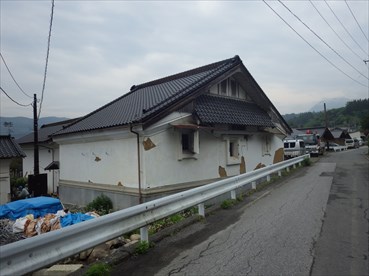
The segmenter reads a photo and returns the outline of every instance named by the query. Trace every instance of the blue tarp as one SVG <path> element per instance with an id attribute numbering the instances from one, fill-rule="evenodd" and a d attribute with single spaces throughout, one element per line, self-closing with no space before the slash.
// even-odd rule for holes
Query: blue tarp
<path id="1" fill-rule="evenodd" d="M 34 197 L 36 198 L 31 198 L 20 200 L 14 201 L 0 206 L 0 218 L 7 218 L 13 220 L 23 217 L 29 214 L 33 214 L 35 218 L 41 217 L 49 213 L 55 214 L 58 210 L 62 210 L 63 207 L 59 199 L 50 197 Z"/>
<path id="2" fill-rule="evenodd" d="M 88 215 L 80 213 L 69 213 L 65 216 L 60 218 L 60 223 L 62 228 L 67 226 L 71 225 L 84 221 L 94 218 L 93 216 Z"/>

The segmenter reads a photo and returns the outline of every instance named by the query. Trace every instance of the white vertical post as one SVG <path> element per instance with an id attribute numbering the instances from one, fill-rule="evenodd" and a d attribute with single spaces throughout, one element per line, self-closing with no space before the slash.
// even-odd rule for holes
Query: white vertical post
<path id="1" fill-rule="evenodd" d="M 293 168 L 296 169 L 296 164 L 293 164 Z"/>
<path id="2" fill-rule="evenodd" d="M 281 177 L 282 175 L 281 171 L 278 171 L 278 176 Z"/>
<path id="3" fill-rule="evenodd" d="M 267 182 L 270 182 L 270 175 L 267 175 Z"/>
<path id="4" fill-rule="evenodd" d="M 254 189 L 255 191 L 256 187 L 256 182 L 254 180 L 252 183 L 252 189 Z"/>
<path id="5" fill-rule="evenodd" d="M 300 168 L 302 165 L 302 163 L 300 161 L 299 164 Z"/>
<path id="6" fill-rule="evenodd" d="M 149 241 L 148 236 L 148 227 L 146 226 L 142 227 L 140 229 L 140 235 L 141 241 L 145 241 L 147 242 Z"/>
<path id="7" fill-rule="evenodd" d="M 289 167 L 287 167 L 286 170 L 288 173 L 290 171 Z"/>
<path id="8" fill-rule="evenodd" d="M 198 212 L 200 216 L 205 217 L 205 210 L 204 203 L 200 203 L 199 205 L 198 203 Z"/>
<path id="9" fill-rule="evenodd" d="M 236 199 L 236 192 L 237 191 L 233 190 L 231 192 L 231 199 L 234 199 L 232 200 Z"/>

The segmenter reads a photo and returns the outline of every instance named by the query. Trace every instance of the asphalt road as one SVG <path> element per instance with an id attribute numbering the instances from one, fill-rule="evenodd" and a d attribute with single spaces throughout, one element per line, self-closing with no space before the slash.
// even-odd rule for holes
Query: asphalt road
<path id="1" fill-rule="evenodd" d="M 316 245 L 314 264 L 312 268 L 312 275 L 369 275 L 368 264 L 368 245 L 369 231 L 368 222 L 369 218 L 368 213 L 368 206 L 369 164 L 367 155 L 368 147 L 331 154 L 323 159 L 323 162 L 336 162 L 336 169 L 326 209 L 325 218 L 320 237 Z"/>
<path id="2" fill-rule="evenodd" d="M 330 153 L 310 167 L 303 168 L 280 183 L 259 194 L 259 199 L 251 203 L 238 206 L 229 210 L 221 210 L 207 217 L 203 222 L 197 223 L 162 241 L 146 254 L 138 257 L 125 260 L 114 268 L 112 275 L 310 275 L 368 275 L 368 159 L 363 153 L 366 149 L 361 149 L 337 153 Z"/>

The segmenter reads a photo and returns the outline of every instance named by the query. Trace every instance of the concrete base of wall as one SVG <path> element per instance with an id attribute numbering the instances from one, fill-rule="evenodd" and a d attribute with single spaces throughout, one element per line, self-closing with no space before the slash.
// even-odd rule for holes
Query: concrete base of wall
<path id="1" fill-rule="evenodd" d="M 74 205 L 82 207 L 93 201 L 97 197 L 103 194 L 110 198 L 113 203 L 113 210 L 120 210 L 139 204 L 139 194 L 138 189 L 102 184 L 73 182 L 63 180 L 59 182 L 59 198 L 63 204 Z M 217 180 L 211 179 L 211 180 L 187 183 L 175 185 L 175 187 L 164 187 L 152 189 L 141 190 L 142 203 L 183 191 L 211 183 Z M 225 194 L 206 202 L 209 205 L 218 203 L 231 198 L 231 193 Z M 237 189 L 236 194 L 244 193 L 252 188 L 251 182 L 241 188 Z"/>

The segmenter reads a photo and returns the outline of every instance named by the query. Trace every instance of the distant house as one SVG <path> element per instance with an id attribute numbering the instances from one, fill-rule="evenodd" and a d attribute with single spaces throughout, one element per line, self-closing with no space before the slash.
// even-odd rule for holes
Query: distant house
<path id="1" fill-rule="evenodd" d="M 62 202 L 72 204 L 84 205 L 91 201 L 99 194 L 104 193 L 112 199 L 115 209 L 125 208 L 158 197 L 212 182 L 221 178 L 240 174 L 283 160 L 283 139 L 291 133 L 291 129 L 243 64 L 239 56 L 152 81 L 133 86 L 128 93 L 92 112 L 53 135 L 53 141 L 59 144 L 60 152 L 60 169 L 59 192 Z"/>
<path id="2" fill-rule="evenodd" d="M 46 173 L 47 175 L 48 188 L 47 189 L 48 193 L 56 193 L 59 179 L 59 145 L 53 142 L 51 135 L 60 130 L 64 128 L 69 124 L 75 121 L 77 119 L 72 119 L 49 124 L 42 125 L 38 133 L 39 157 L 39 173 L 41 174 Z M 23 172 L 24 176 L 30 175 L 34 174 L 34 133 L 32 132 L 16 140 L 21 147 L 25 153 L 26 153 L 27 157 L 23 159 Z"/>
<path id="3" fill-rule="evenodd" d="M 0 204 L 5 204 L 10 201 L 11 197 L 10 178 L 10 164 L 12 159 L 26 156 L 20 147 L 13 138 L 9 136 L 5 136 L 1 135 L 0 138 Z"/>
<path id="4" fill-rule="evenodd" d="M 311 133 L 318 134 L 320 138 L 323 142 L 332 142 L 334 141 L 334 137 L 329 128 L 323 127 L 314 127 L 312 128 L 298 128 L 297 130 L 302 133 Z"/>

